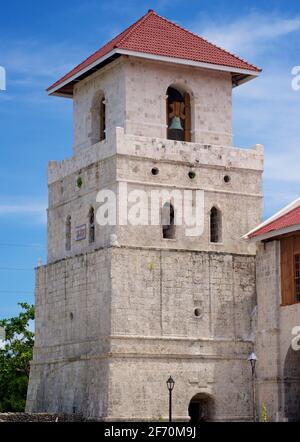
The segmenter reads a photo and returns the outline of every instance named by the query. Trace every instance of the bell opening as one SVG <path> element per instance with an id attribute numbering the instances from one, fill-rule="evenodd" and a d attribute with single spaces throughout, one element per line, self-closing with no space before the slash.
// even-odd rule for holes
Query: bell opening
<path id="1" fill-rule="evenodd" d="M 184 141 L 185 131 L 185 111 L 184 98 L 182 94 L 176 89 L 170 86 L 167 91 L 168 98 L 167 105 L 167 109 L 168 115 L 167 113 L 168 129 L 168 139 L 180 141 Z"/>

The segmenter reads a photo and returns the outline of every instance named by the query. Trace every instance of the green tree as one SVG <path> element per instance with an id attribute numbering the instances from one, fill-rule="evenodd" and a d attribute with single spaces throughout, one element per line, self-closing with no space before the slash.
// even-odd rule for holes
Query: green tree
<path id="1" fill-rule="evenodd" d="M 29 328 L 30 321 L 34 319 L 34 306 L 26 303 L 19 303 L 22 309 L 21 313 L 16 317 L 0 320 L 0 327 L 5 328 L 5 342 L 0 351 L 0 412 L 24 411 L 25 407 L 27 389 L 29 377 L 30 362 L 32 358 L 32 353 L 34 341 L 34 333 Z"/>

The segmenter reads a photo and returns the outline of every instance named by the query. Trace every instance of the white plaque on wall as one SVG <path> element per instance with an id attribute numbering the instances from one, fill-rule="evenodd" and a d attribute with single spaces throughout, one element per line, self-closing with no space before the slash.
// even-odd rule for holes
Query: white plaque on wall
<path id="1" fill-rule="evenodd" d="M 76 233 L 75 240 L 78 241 L 84 240 L 86 237 L 86 224 L 78 226 L 76 226 Z"/>

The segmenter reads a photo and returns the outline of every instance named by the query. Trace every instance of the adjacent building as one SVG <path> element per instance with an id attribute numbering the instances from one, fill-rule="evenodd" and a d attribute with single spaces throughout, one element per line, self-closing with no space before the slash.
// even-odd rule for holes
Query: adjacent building
<path id="1" fill-rule="evenodd" d="M 258 359 L 257 368 L 257 385 L 259 410 L 265 405 L 270 421 L 300 421 L 300 198 L 266 221 L 248 234 L 247 238 L 258 245 L 256 261 L 256 285 L 258 308 L 258 318 L 256 340 L 256 347 Z"/>

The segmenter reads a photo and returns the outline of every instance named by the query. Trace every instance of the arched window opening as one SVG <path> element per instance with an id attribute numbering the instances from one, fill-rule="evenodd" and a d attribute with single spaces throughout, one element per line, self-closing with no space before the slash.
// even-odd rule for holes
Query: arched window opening
<path id="1" fill-rule="evenodd" d="M 202 422 L 208 422 L 213 420 L 214 410 L 214 403 L 213 399 L 209 396 L 201 393 L 194 396 L 191 400 L 189 404 L 189 408 L 188 410 L 190 418 L 190 423 L 193 425 L 197 425 Z"/>
<path id="2" fill-rule="evenodd" d="M 95 216 L 94 209 L 92 206 L 89 211 L 89 244 L 91 244 L 95 242 Z"/>
<path id="3" fill-rule="evenodd" d="M 66 238 L 65 247 L 66 251 L 70 251 L 71 249 L 71 216 L 68 216 L 66 220 L 65 233 L 65 240 Z"/>
<path id="4" fill-rule="evenodd" d="M 173 205 L 170 203 L 165 203 L 162 210 L 162 222 L 163 238 L 166 239 L 174 239 L 175 237 L 175 213 Z"/>
<path id="5" fill-rule="evenodd" d="M 300 422 L 300 351 L 295 351 L 291 346 L 288 351 L 285 359 L 284 368 L 284 408 L 285 418 L 290 422 Z"/>
<path id="6" fill-rule="evenodd" d="M 214 206 L 211 210 L 210 215 L 210 242 L 213 243 L 221 243 L 222 241 L 222 224 L 221 211 L 215 207 Z"/>
<path id="7" fill-rule="evenodd" d="M 187 142 L 191 141 L 191 116 L 190 95 L 186 92 L 182 93 L 177 89 L 173 87 L 169 87 L 167 91 L 167 138 L 171 140 L 187 141 Z"/>
<path id="8" fill-rule="evenodd" d="M 103 94 L 98 92 L 94 98 L 92 107 L 91 112 L 91 120 L 92 118 L 91 125 L 92 125 L 91 132 L 91 136 L 92 144 L 102 141 L 106 138 L 106 103 L 105 98 Z"/>

